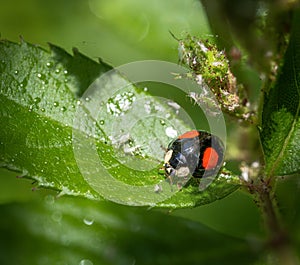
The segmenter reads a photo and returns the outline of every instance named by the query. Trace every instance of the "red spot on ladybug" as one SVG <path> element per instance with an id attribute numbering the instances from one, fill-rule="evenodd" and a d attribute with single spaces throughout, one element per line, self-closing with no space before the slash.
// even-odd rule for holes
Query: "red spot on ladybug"
<path id="1" fill-rule="evenodd" d="M 203 131 L 192 130 L 181 135 L 170 143 L 167 149 L 164 166 L 166 176 L 172 179 L 182 180 L 189 176 L 199 178 L 218 175 L 217 174 L 223 164 L 224 154 L 224 146 L 222 142 L 218 137 Z"/>
<path id="2" fill-rule="evenodd" d="M 206 170 L 210 170 L 216 167 L 218 163 L 219 157 L 218 153 L 216 152 L 214 148 L 210 147 L 209 147 L 205 149 L 203 156 L 202 164 L 203 166 Z"/>
<path id="3" fill-rule="evenodd" d="M 199 136 L 200 132 L 196 130 L 191 130 L 193 131 L 189 131 L 179 136 L 178 139 L 193 138 Z"/>

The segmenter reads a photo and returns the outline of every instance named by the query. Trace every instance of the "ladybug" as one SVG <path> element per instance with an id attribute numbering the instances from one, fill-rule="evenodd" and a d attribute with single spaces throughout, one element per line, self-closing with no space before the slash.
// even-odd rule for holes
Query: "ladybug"
<path id="1" fill-rule="evenodd" d="M 190 176 L 197 178 L 215 176 L 223 163 L 224 155 L 224 146 L 222 141 L 216 136 L 204 131 L 192 130 L 181 135 L 170 143 L 165 154 L 164 165 L 165 175 L 173 182 L 174 179 L 183 180 Z"/>

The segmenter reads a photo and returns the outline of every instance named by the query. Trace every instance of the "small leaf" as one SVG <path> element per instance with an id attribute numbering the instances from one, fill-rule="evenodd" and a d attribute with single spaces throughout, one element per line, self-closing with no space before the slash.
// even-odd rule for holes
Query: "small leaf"
<path id="1" fill-rule="evenodd" d="M 299 10 L 295 15 L 292 34 L 290 40 L 285 56 L 283 65 L 277 81 L 275 85 L 265 96 L 265 101 L 262 118 L 262 123 L 261 140 L 265 155 L 266 165 L 266 172 L 268 176 L 276 176 L 293 174 L 300 171 L 300 122 L 299 118 L 300 104 L 300 30 L 299 26 L 300 22 L 300 14 Z"/>
<path id="2" fill-rule="evenodd" d="M 227 173 L 217 178 L 208 188 L 200 191 L 198 181 L 192 181 L 180 191 L 176 187 L 172 188 L 158 170 L 162 165 L 164 150 L 173 136 L 169 133 L 189 131 L 192 127 L 188 120 L 182 119 L 170 105 L 171 100 L 154 97 L 129 82 L 125 77 L 102 62 L 95 62 L 75 51 L 73 56 L 52 44 L 50 53 L 36 46 L 25 43 L 16 44 L 1 40 L 0 45 L 0 104 L 0 120 L 3 125 L 0 129 L 0 165 L 15 170 L 21 171 L 23 176 L 36 180 L 39 186 L 56 189 L 63 194 L 78 195 L 94 199 L 106 199 L 129 205 L 143 205 L 178 208 L 195 206 L 212 202 L 229 194 L 239 187 L 239 179 Z"/>

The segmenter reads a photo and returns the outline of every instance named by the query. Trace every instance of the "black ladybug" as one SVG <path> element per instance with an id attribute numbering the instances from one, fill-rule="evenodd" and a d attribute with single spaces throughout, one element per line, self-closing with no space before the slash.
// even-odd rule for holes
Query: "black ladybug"
<path id="1" fill-rule="evenodd" d="M 224 156 L 224 146 L 221 140 L 216 136 L 204 131 L 192 130 L 181 135 L 175 140 L 170 143 L 167 149 L 165 156 L 164 167 L 166 176 L 172 180 L 174 178 L 185 178 L 192 175 L 193 177 L 198 178 L 213 176 L 217 174 L 223 162 Z"/>

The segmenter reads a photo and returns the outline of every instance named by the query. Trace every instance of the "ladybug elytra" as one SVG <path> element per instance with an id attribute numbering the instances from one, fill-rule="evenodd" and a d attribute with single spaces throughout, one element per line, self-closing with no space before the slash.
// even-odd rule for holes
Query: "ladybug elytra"
<path id="1" fill-rule="evenodd" d="M 213 176 L 217 175 L 220 168 L 223 163 L 224 155 L 224 146 L 221 140 L 216 136 L 204 131 L 192 130 L 181 135 L 170 143 L 165 154 L 164 167 L 166 176 L 170 178 L 177 178 L 179 179 L 191 176 L 198 178 Z"/>

